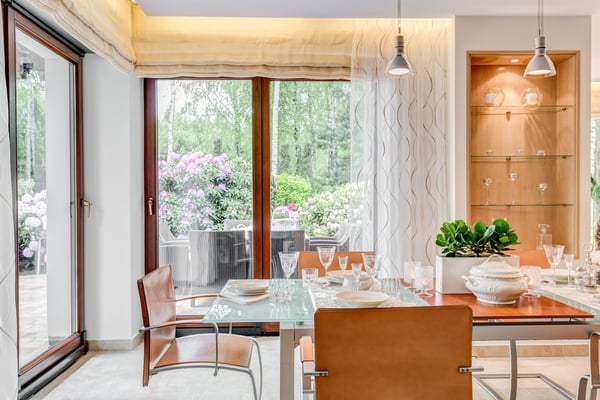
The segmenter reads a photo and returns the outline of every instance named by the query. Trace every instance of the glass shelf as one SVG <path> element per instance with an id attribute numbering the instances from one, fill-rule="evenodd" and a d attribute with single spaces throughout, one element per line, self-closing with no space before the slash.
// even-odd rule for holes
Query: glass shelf
<path id="1" fill-rule="evenodd" d="M 525 106 L 518 105 L 510 106 L 496 106 L 474 105 L 471 108 L 471 112 L 475 114 L 507 114 L 505 113 L 524 114 L 549 113 L 556 113 L 575 108 L 573 105 L 540 105 L 536 107 L 529 108 Z"/>
<path id="2" fill-rule="evenodd" d="M 470 206 L 477 207 L 571 207 L 574 205 L 571 203 L 518 203 L 514 204 L 510 203 L 488 203 L 490 204 L 475 203 Z"/>
<path id="3" fill-rule="evenodd" d="M 525 160 L 530 159 L 549 160 L 556 159 L 563 159 L 572 158 L 575 156 L 571 154 L 557 154 L 541 155 L 531 154 L 527 155 L 523 154 L 492 154 L 488 155 L 471 155 L 472 159 L 477 160 L 497 160 L 502 159 L 508 161 L 515 159 L 521 159 Z"/>

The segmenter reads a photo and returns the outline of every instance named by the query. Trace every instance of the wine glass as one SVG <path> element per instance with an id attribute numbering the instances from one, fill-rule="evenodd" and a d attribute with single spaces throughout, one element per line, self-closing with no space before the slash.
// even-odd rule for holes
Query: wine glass
<path id="1" fill-rule="evenodd" d="M 557 271 L 556 270 L 556 266 L 560 263 L 565 245 L 543 245 L 544 249 L 547 260 L 551 264 L 553 272 Z"/>
<path id="2" fill-rule="evenodd" d="M 572 287 L 574 286 L 572 281 L 571 280 L 571 272 L 573 267 L 574 261 L 574 254 L 570 253 L 566 254 L 564 254 L 564 258 L 567 269 L 568 276 L 567 277 L 568 287 Z"/>
<path id="3" fill-rule="evenodd" d="M 370 278 L 375 278 L 378 272 L 380 265 L 380 263 L 378 257 L 374 254 L 367 254 L 363 253 L 362 256 L 365 269 Z"/>
<path id="4" fill-rule="evenodd" d="M 347 268 L 348 258 L 348 256 L 340 256 L 338 257 L 340 269 L 342 270 L 342 275 L 344 275 Z"/>
<path id="5" fill-rule="evenodd" d="M 287 293 L 291 293 L 290 287 L 289 280 L 291 276 L 294 272 L 296 268 L 299 252 L 279 252 L 279 256 L 282 268 L 286 281 L 286 285 Z"/>
<path id="6" fill-rule="evenodd" d="M 336 247 L 332 246 L 333 247 L 317 247 L 317 251 L 319 256 L 319 259 L 322 265 L 325 270 L 325 275 L 327 275 L 327 271 L 329 267 L 333 261 Z M 329 287 L 329 282 L 326 278 L 324 285 Z"/>
<path id="7" fill-rule="evenodd" d="M 358 263 L 352 263 L 351 266 L 352 274 L 355 282 L 356 292 L 357 290 L 358 292 L 359 288 L 360 279 L 362 271 L 362 264 Z"/>

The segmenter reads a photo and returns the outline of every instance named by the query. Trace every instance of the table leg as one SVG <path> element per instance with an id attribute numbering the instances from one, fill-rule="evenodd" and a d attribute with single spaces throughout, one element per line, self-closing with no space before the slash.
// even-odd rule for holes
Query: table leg
<path id="1" fill-rule="evenodd" d="M 295 334 L 293 324 L 282 322 L 280 324 L 280 393 L 279 400 L 294 400 L 294 360 Z"/>

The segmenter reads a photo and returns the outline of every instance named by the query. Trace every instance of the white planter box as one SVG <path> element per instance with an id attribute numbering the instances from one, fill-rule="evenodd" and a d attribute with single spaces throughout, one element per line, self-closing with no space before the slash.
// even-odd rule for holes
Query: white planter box
<path id="1" fill-rule="evenodd" d="M 435 272 L 436 291 L 445 294 L 470 294 L 471 292 L 465 285 L 464 281 L 461 278 L 462 275 L 468 275 L 470 267 L 481 264 L 487 260 L 487 257 L 446 257 L 436 256 L 436 274 Z M 502 258 L 509 264 L 515 267 L 519 267 L 519 256 L 510 255 Z"/>

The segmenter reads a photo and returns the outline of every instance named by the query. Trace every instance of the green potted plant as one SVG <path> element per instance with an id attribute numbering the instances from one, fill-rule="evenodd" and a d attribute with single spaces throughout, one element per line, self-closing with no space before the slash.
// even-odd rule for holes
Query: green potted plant
<path id="1" fill-rule="evenodd" d="M 470 293 L 460 276 L 467 274 L 472 266 L 485 262 L 480 258 L 495 255 L 506 256 L 506 262 L 512 266 L 519 267 L 518 257 L 505 255 L 505 251 L 511 250 L 510 246 L 518 244 L 518 236 L 505 219 L 495 219 L 489 227 L 479 220 L 471 228 L 464 220 L 458 220 L 443 223 L 436 238 L 436 243 L 441 249 L 441 255 L 436 257 L 436 291 L 443 293 Z"/>

